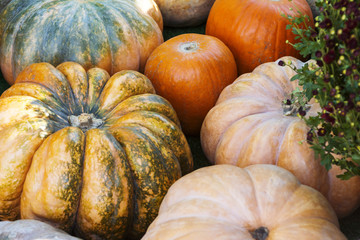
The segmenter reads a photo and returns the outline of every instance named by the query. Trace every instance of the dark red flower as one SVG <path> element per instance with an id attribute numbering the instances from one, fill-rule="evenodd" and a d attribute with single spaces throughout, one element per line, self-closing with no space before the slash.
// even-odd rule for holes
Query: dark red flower
<path id="1" fill-rule="evenodd" d="M 350 30 L 355 29 L 358 24 L 358 22 L 353 19 L 350 19 L 346 21 L 346 28 Z"/>
<path id="2" fill-rule="evenodd" d="M 347 43 L 347 45 L 349 49 L 354 49 L 358 47 L 358 43 L 356 38 L 354 37 L 350 39 Z"/>
<path id="3" fill-rule="evenodd" d="M 326 134 L 326 130 L 324 128 L 320 128 L 320 130 L 319 128 L 317 132 L 318 136 L 324 136 Z"/>
<path id="4" fill-rule="evenodd" d="M 334 61 L 336 57 L 335 52 L 332 48 L 323 58 L 323 60 L 326 64 L 330 64 Z"/>
<path id="5" fill-rule="evenodd" d="M 330 29 L 332 26 L 333 25 L 331 19 L 327 18 L 326 18 L 321 22 L 319 23 L 319 27 L 326 29 Z"/>
<path id="6" fill-rule="evenodd" d="M 321 113 L 321 118 L 325 120 L 325 121 L 330 123 L 333 124 L 335 123 L 335 118 L 332 117 L 332 115 L 331 117 L 329 113 L 323 113 L 322 115 Z"/>
<path id="7" fill-rule="evenodd" d="M 312 142 L 313 140 L 314 135 L 313 134 L 310 130 L 307 134 L 307 140 L 308 142 Z"/>
<path id="8" fill-rule="evenodd" d="M 280 66 L 285 66 L 285 62 L 281 60 L 278 62 L 279 67 Z"/>
<path id="9" fill-rule="evenodd" d="M 327 103 L 329 104 L 323 107 L 325 111 L 326 109 L 326 111 L 331 113 L 334 112 L 334 109 L 332 104 L 331 103 Z"/>
<path id="10" fill-rule="evenodd" d="M 320 58 L 322 56 L 322 52 L 318 50 L 318 51 L 315 52 L 315 56 L 318 58 Z"/>
<path id="11" fill-rule="evenodd" d="M 335 96 L 336 94 L 336 89 L 334 88 L 333 87 L 330 91 L 330 96 Z"/>
<path id="12" fill-rule="evenodd" d="M 323 80 L 325 80 L 323 81 L 327 83 L 330 82 L 330 74 L 329 73 L 325 73 L 324 78 Z"/>
<path id="13" fill-rule="evenodd" d="M 344 107 L 344 102 L 340 102 L 336 104 L 335 103 L 335 108 L 338 109 L 340 109 Z"/>

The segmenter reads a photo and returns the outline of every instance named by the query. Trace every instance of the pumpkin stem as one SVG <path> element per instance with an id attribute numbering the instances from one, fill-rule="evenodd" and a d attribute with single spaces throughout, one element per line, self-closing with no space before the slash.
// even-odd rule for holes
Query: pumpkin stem
<path id="1" fill-rule="evenodd" d="M 292 101 L 286 100 L 288 101 L 284 101 L 282 105 L 283 107 L 283 112 L 285 116 L 297 116 L 298 112 L 301 116 L 305 116 L 308 111 L 310 110 L 311 106 L 310 104 L 301 104 L 297 101 Z"/>
<path id="2" fill-rule="evenodd" d="M 182 52 L 192 52 L 196 51 L 199 47 L 199 44 L 197 42 L 193 41 L 192 42 L 188 42 L 182 43 L 179 45 L 179 50 Z"/>
<path id="3" fill-rule="evenodd" d="M 252 239 L 259 240 L 266 240 L 269 234 L 269 230 L 265 227 L 260 227 L 252 231 L 249 231 L 251 235 L 254 238 Z"/>
<path id="4" fill-rule="evenodd" d="M 68 117 L 68 120 L 71 126 L 72 126 L 80 128 L 83 132 L 86 132 L 87 130 L 101 126 L 104 122 L 102 119 L 96 119 L 93 113 L 89 114 L 90 113 L 83 113 L 77 116 L 72 115 Z"/>

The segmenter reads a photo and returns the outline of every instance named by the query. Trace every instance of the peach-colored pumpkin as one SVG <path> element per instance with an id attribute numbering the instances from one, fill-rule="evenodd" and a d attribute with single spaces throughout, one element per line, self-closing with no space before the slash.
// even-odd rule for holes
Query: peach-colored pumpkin
<path id="1" fill-rule="evenodd" d="M 316 157 L 306 140 L 307 133 L 309 129 L 304 121 L 296 115 L 285 116 L 283 101 L 287 99 L 292 91 L 298 86 L 296 81 L 289 81 L 297 73 L 288 66 L 281 67 L 277 64 L 280 59 L 286 62 L 291 61 L 296 68 L 301 67 L 304 63 L 294 57 L 283 57 L 274 62 L 263 63 L 252 72 L 242 75 L 222 91 L 215 106 L 210 110 L 204 120 L 201 131 L 201 142 L 203 150 L 210 162 L 216 164 L 231 164 L 243 167 L 253 164 L 260 163 L 275 164 L 291 171 L 302 183 L 310 186 L 322 192 L 330 202 L 340 218 L 352 213 L 360 204 L 360 177 L 355 177 L 345 181 L 335 177 L 340 173 L 340 169 L 335 166 L 328 172 Z M 318 104 L 313 104 L 306 116 L 315 115 L 320 108 Z"/>
<path id="2" fill-rule="evenodd" d="M 310 187 L 301 184 L 295 176 L 285 169 L 272 165 L 258 164 L 243 168 L 230 165 L 219 165 L 204 167 L 186 175 L 179 179 L 170 187 L 161 204 L 158 216 L 151 224 L 142 240 L 172 240 L 176 239 L 187 240 L 243 240 L 248 239 L 265 240 L 313 240 L 317 239 L 336 240 L 346 239 L 339 229 L 336 214 L 322 194 Z"/>

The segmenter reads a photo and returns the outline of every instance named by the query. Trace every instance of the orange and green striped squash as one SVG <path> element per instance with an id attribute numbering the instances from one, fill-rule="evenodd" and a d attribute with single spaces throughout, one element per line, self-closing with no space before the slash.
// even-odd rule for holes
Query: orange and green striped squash
<path id="1" fill-rule="evenodd" d="M 65 62 L 55 67 L 48 63 L 36 63 L 29 66 L 20 73 L 15 83 L 0 96 L 0 220 L 35 219 L 49 223 L 74 235 L 89 239 L 138 239 L 156 216 L 160 203 L 168 189 L 176 180 L 193 169 L 192 154 L 175 112 L 171 105 L 167 100 L 156 94 L 150 80 L 141 73 L 131 70 L 123 70 L 110 77 L 104 69 L 92 68 L 86 71 L 81 65 L 73 62 Z"/>
<path id="2" fill-rule="evenodd" d="M 38 62 L 47 62 L 55 66 L 63 62 L 70 61 L 79 63 L 87 70 L 93 67 L 99 67 L 104 69 L 111 75 L 121 70 L 134 70 L 142 72 L 148 57 L 155 48 L 163 42 L 162 27 L 162 16 L 158 7 L 153 0 L 48 0 L 44 1 L 34 0 L 11 0 L 0 13 L 0 56 L 1 70 L 6 81 L 12 85 L 20 72 L 28 65 Z"/>

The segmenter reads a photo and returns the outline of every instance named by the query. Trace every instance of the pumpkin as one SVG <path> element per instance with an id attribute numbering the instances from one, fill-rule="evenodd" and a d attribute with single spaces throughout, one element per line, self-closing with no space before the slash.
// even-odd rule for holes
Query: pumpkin
<path id="1" fill-rule="evenodd" d="M 292 56 L 303 60 L 299 52 L 291 45 L 286 43 L 287 40 L 294 44 L 299 40 L 294 39 L 296 36 L 291 29 L 286 29 L 286 26 L 291 23 L 282 14 L 293 16 L 298 16 L 298 10 L 304 15 L 308 16 L 310 20 L 307 22 L 307 26 L 311 26 L 314 30 L 314 22 L 311 10 L 306 0 L 265 0 L 261 1 L 255 0 L 217 0 L 212 7 L 207 20 L 206 27 L 206 34 L 217 37 L 227 45 L 233 53 L 237 63 L 238 71 L 239 75 L 250 72 L 257 66 L 263 63 L 273 61 L 283 56 Z M 298 27 L 305 27 L 303 24 Z"/>
<path id="2" fill-rule="evenodd" d="M 145 231 L 149 223 L 156 217 L 159 205 L 169 186 L 183 174 L 190 172 L 194 166 L 190 149 L 174 110 L 168 101 L 156 94 L 150 80 L 140 73 L 132 70 L 123 70 L 110 77 L 104 69 L 92 68 L 87 71 L 79 64 L 72 62 L 65 62 L 55 67 L 48 63 L 39 63 L 31 64 L 20 73 L 15 84 L 0 95 L 0 220 L 12 220 L 20 218 L 41 220 L 70 233 L 74 228 L 74 235 L 89 239 L 138 239 Z"/>
<path id="3" fill-rule="evenodd" d="M 11 0 L 2 0 L 0 3 L 0 14 L 2 11 L 5 7 Z"/>
<path id="4" fill-rule="evenodd" d="M 163 17 L 164 25 L 172 27 L 187 27 L 196 26 L 201 24 L 205 22 L 208 16 L 210 10 L 215 0 L 199 0 L 195 1 L 185 0 L 155 0 L 155 1 L 159 7 Z"/>
<path id="5" fill-rule="evenodd" d="M 48 224 L 37 220 L 27 219 L 22 220 L 10 221 L 0 221 L 0 239 L 13 240 L 32 240 L 36 239 L 57 240 L 79 240 L 79 238 L 74 237 L 59 229 L 55 228 Z"/>
<path id="6" fill-rule="evenodd" d="M 63 0 L 40 1 L 36 0 L 12 0 L 3 11 L 0 16 L 0 56 L 1 70 L 6 81 L 11 85 L 22 70 L 27 66 L 36 62 L 48 62 L 55 66 L 66 61 L 71 61 L 79 63 L 87 70 L 95 66 L 104 69 L 111 75 L 121 70 L 134 70 L 143 72 L 146 60 L 152 51 L 163 42 L 162 30 L 162 16 L 153 0 L 140 1 L 128 0 L 112 0 L 108 1 L 100 0 L 91 1 Z"/>
<path id="7" fill-rule="evenodd" d="M 219 95 L 223 88 L 233 82 L 237 76 L 236 64 L 233 55 L 226 45 L 214 37 L 201 34 L 188 33 L 179 35 L 168 40 L 155 49 L 149 57 L 145 66 L 145 70 L 144 74 L 151 80 L 158 94 L 162 96 L 170 102 L 174 108 L 180 120 L 183 131 L 186 135 L 190 135 L 199 136 L 201 125 L 204 118 L 207 113 L 214 105 Z"/>
<path id="8" fill-rule="evenodd" d="M 360 177 L 355 177 L 345 181 L 336 177 L 341 170 L 334 166 L 328 173 L 307 142 L 307 134 L 309 130 L 305 122 L 299 117 L 295 106 L 283 103 L 290 98 L 290 94 L 298 87 L 297 81 L 289 81 L 297 73 L 290 67 L 277 65 L 280 60 L 292 64 L 298 69 L 305 63 L 293 57 L 283 57 L 274 62 L 270 62 L 259 65 L 253 72 L 241 75 L 231 84 L 222 91 L 215 106 L 210 110 L 204 120 L 200 135 L 202 148 L 208 160 L 215 164 L 232 164 L 241 167 L 259 163 L 275 164 L 292 172 L 301 182 L 314 188 L 324 194 L 332 205 L 339 217 L 350 215 L 360 204 Z M 310 102 L 310 108 L 307 113 L 306 117 L 316 115 L 320 110 L 319 104 Z"/>
<path id="9" fill-rule="evenodd" d="M 243 240 L 248 239 L 263 240 L 267 239 L 276 240 L 287 240 L 298 239 L 309 240 L 318 239 L 341 240 L 346 238 L 339 229 L 338 221 L 335 213 L 326 199 L 317 191 L 310 187 L 301 184 L 295 176 L 285 169 L 272 165 L 258 164 L 243 168 L 227 165 L 215 165 L 201 168 L 181 178 L 172 185 L 161 204 L 159 214 L 149 227 L 142 240 L 165 240 L 169 239 L 198 240 L 218 239 L 225 240 Z"/>

